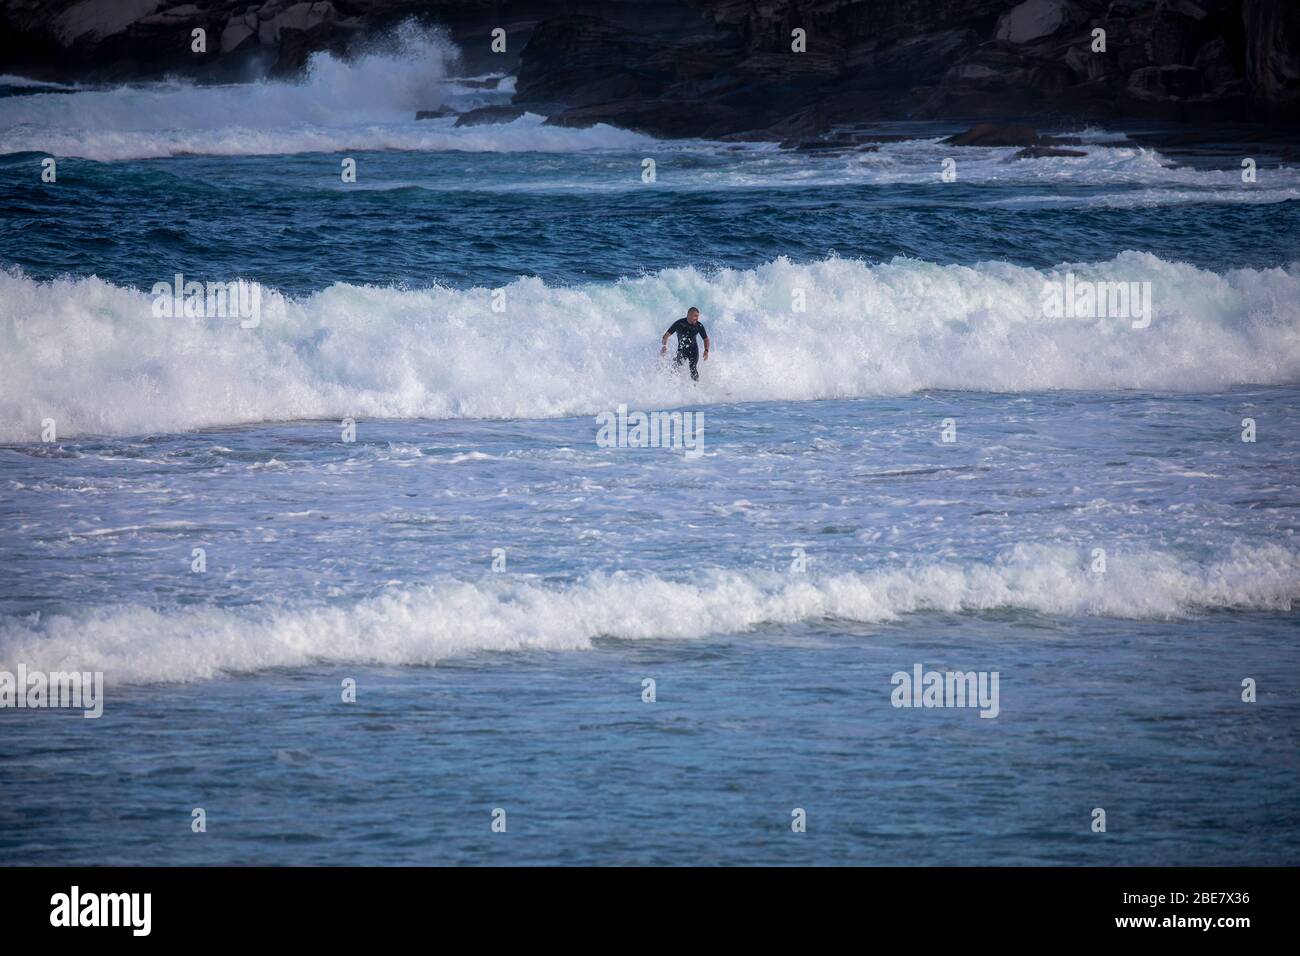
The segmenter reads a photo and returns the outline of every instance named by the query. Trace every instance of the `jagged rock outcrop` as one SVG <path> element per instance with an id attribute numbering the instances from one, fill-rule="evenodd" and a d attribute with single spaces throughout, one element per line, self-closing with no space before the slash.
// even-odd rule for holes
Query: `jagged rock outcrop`
<path id="1" fill-rule="evenodd" d="M 750 3 L 739 0 L 693 0 L 704 22 L 687 37 L 617 25 L 592 17 L 556 17 L 542 24 L 522 54 L 516 101 L 547 113 L 558 123 L 612 122 L 664 135 L 761 136 L 777 139 L 804 138 L 865 121 L 906 118 L 1007 118 L 1104 120 L 1127 116 L 1199 121 L 1297 118 L 1297 4 L 1254 0 L 936 0 L 928 4 L 879 0 Z M 806 53 L 790 49 L 796 29 L 806 31 Z"/>
<path id="2" fill-rule="evenodd" d="M 1245 50 L 1245 83 L 1250 101 L 1281 115 L 1300 118 L 1300 4 L 1292 0 L 1244 0 L 1245 32 L 1248 38 Z"/>
<path id="3" fill-rule="evenodd" d="M 463 48 L 464 72 L 518 72 L 514 104 L 565 126 L 607 122 L 669 136 L 760 137 L 801 142 L 866 121 L 903 118 L 1096 119 L 1136 116 L 1178 120 L 1300 120 L 1300 4 L 1292 0 L 665 0 L 526 0 L 189 0 L 0 0 L 0 71 L 44 78 L 111 81 L 174 74 L 212 80 L 295 74 L 317 49 L 346 53 L 368 38 L 410 17 L 444 27 Z M 491 54 L 489 33 L 498 26 L 508 31 L 508 52 Z M 190 50 L 190 31 L 207 30 L 208 50 L 200 56 Z"/>
<path id="4" fill-rule="evenodd" d="M 1015 44 L 1024 44 L 1054 35 L 1064 29 L 1081 24 L 1088 19 L 1088 12 L 1072 0 L 1023 0 L 999 19 L 995 38 Z"/>
<path id="5" fill-rule="evenodd" d="M 525 111 L 521 107 L 503 106 L 488 106 L 460 113 L 454 125 L 460 127 L 487 125 L 511 122 L 523 115 Z"/>
<path id="6" fill-rule="evenodd" d="M 1039 145 L 1041 141 L 1040 135 L 1033 127 L 1021 124 L 997 125 L 983 122 L 961 133 L 945 138 L 942 142 L 946 144 L 961 146 L 1005 147 L 1010 146 L 1030 147 Z"/>

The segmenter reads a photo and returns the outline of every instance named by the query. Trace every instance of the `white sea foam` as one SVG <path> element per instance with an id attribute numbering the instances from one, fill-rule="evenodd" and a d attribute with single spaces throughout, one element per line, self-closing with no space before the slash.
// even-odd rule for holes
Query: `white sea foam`
<path id="1" fill-rule="evenodd" d="M 904 259 L 873 265 L 838 258 L 800 265 L 781 259 L 752 270 L 704 272 L 688 266 L 608 283 L 558 287 L 524 277 L 505 287 L 506 312 L 494 313 L 491 289 L 404 289 L 340 284 L 301 298 L 264 294 L 261 326 L 246 330 L 233 320 L 153 318 L 150 294 L 90 278 L 38 282 L 12 270 L 0 274 L 0 440 L 38 441 L 43 419 L 54 418 L 60 436 L 162 432 L 274 420 L 365 418 L 524 418 L 595 414 L 624 402 L 637 409 L 717 402 L 861 397 L 937 388 L 981 391 L 1094 390 L 1216 390 L 1240 384 L 1300 383 L 1300 267 L 1212 272 L 1130 251 L 1106 262 L 1039 270 L 997 262 L 968 267 Z M 1126 319 L 1045 318 L 1041 313 L 1044 282 L 1062 279 L 1067 267 L 1081 281 L 1150 281 L 1154 316 L 1149 328 L 1135 330 Z M 701 307 L 714 348 L 698 388 L 667 374 L 658 353 L 659 335 L 689 304 Z M 796 289 L 806 295 L 806 313 L 791 312 Z"/>
<path id="2" fill-rule="evenodd" d="M 765 572 L 720 571 L 695 573 L 689 583 L 624 573 L 591 575 L 566 586 L 506 582 L 491 574 L 477 581 L 443 580 L 419 586 L 393 587 L 379 596 L 348 605 L 305 605 L 233 609 L 209 607 L 162 610 L 139 606 L 102 607 L 72 614 L 0 622 L 0 669 L 99 670 L 110 683 L 176 682 L 324 662 L 430 665 L 451 657 L 482 651 L 587 649 L 595 639 L 698 639 L 713 635 L 737 635 L 769 625 L 886 622 L 916 612 L 977 613 L 1010 608 L 1065 618 L 1181 619 L 1213 610 L 1291 611 L 1300 599 L 1300 552 L 1277 545 L 1241 545 L 1212 560 L 1195 561 L 1158 551 L 1113 552 L 1105 574 L 1092 573 L 1082 554 L 1064 546 L 1028 545 L 1012 549 L 993 562 L 921 564 L 821 577 Z"/>
<path id="3" fill-rule="evenodd" d="M 44 89 L 70 91 L 81 88 L 76 85 L 37 80 L 19 76 L 4 74 L 0 74 L 0 87 L 6 87 L 14 89 L 24 89 L 39 90 Z"/>
<path id="4" fill-rule="evenodd" d="M 107 161 L 156 158 L 184 154 L 239 156 L 354 150 L 572 151 L 593 148 L 630 148 L 650 138 L 604 126 L 584 130 L 542 126 L 543 116 L 527 116 L 509 124 L 454 129 L 454 120 L 415 121 L 415 112 L 451 105 L 461 110 L 507 101 L 514 85 L 507 79 L 495 89 L 468 88 L 450 77 L 459 51 L 442 34 L 407 25 L 366 52 L 345 60 L 324 52 L 313 55 L 302 81 L 274 80 L 215 86 L 176 81 L 53 94 L 35 94 L 0 99 L 0 154 L 33 151 Z"/>
<path id="5" fill-rule="evenodd" d="M 458 54 L 455 47 L 438 33 L 407 28 L 393 35 L 389 43 L 345 61 L 323 52 L 312 56 L 302 81 L 272 80 L 226 85 L 197 85 L 187 81 L 141 83 L 48 97 L 24 96 L 5 104 L 4 123 L 92 130 L 224 129 L 236 121 L 252 128 L 267 128 L 294 122 L 333 122 L 345 117 L 374 122 L 411 117 L 414 110 L 442 106 L 449 70 Z"/>
<path id="6" fill-rule="evenodd" d="M 883 185 L 937 183 L 944 159 L 955 160 L 956 183 L 1037 187 L 1037 191 L 1017 199 L 1030 206 L 1040 202 L 1074 205 L 1156 205 L 1192 202 L 1233 203 L 1273 203 L 1300 199 L 1300 170 L 1286 165 L 1259 170 L 1256 183 L 1242 183 L 1240 167 L 1212 169 L 1177 166 L 1156 150 L 1130 144 L 1095 133 L 1084 145 L 1069 147 L 1086 155 L 1019 159 L 1015 147 L 952 147 L 936 139 L 904 141 L 882 144 L 877 152 L 850 154 L 840 160 L 826 160 L 818 179 L 830 182 L 851 181 Z M 1050 194 L 1049 188 L 1086 185 L 1094 191 L 1087 196 Z"/>
<path id="7" fill-rule="evenodd" d="M 1118 143 L 1124 143 L 1128 141 L 1128 136 L 1124 132 L 1108 130 L 1090 125 L 1078 130 L 1070 130 L 1054 135 L 1081 140 L 1084 144 L 1101 143 L 1109 144 Z"/>

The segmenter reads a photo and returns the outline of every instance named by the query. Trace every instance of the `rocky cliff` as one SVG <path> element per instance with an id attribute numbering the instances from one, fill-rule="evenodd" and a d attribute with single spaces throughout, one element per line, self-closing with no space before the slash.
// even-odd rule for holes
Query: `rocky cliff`
<path id="1" fill-rule="evenodd" d="M 1128 116 L 1191 121 L 1300 119 L 1300 4 L 1294 0 L 640 0 L 497 2 L 490 0 L 252 0 L 0 0 L 0 72 L 63 80 L 117 81 L 172 74 L 212 81 L 295 74 L 316 49 L 345 53 L 376 33 L 410 18 L 444 27 L 463 50 L 464 72 L 518 72 L 515 102 L 562 124 L 614 123 L 663 135 L 802 137 L 848 124 L 879 119 L 1012 117 L 1105 120 Z M 495 27 L 506 30 L 506 52 L 492 52 L 490 34 Z M 206 30 L 206 50 L 192 51 L 192 30 Z"/>

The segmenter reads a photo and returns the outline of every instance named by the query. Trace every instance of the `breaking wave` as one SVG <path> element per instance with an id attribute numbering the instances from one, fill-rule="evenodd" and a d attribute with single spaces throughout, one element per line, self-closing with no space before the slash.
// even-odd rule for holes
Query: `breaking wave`
<path id="1" fill-rule="evenodd" d="M 1165 552 L 1144 550 L 1111 555 L 1107 574 L 1094 574 L 1074 549 L 1041 545 L 1016 547 L 993 562 L 923 564 L 817 578 L 769 572 L 721 571 L 696 573 L 689 583 L 624 573 L 590 575 L 564 586 L 503 582 L 500 576 L 398 588 L 351 605 L 228 609 L 209 607 L 163 610 L 142 606 L 103 607 L 72 614 L 0 622 L 0 669 L 103 671 L 113 683 L 183 682 L 274 668 L 330 663 L 432 665 L 447 658 L 479 652 L 522 650 L 583 650 L 597 639 L 687 639 L 740 634 L 766 625 L 888 621 L 916 612 L 978 613 L 1009 608 L 1058 617 L 1101 616 L 1128 619 L 1179 619 L 1214 610 L 1291 611 L 1300 597 L 1300 552 L 1271 544 L 1238 547 L 1212 561 L 1193 561 Z"/>
<path id="2" fill-rule="evenodd" d="M 108 89 L 28 95 L 0 99 L 0 155 L 33 151 L 105 161 L 159 158 L 176 155 L 274 155 L 359 149 L 382 150 L 567 151 L 596 147 L 631 147 L 650 138 L 604 126 L 584 130 L 542 126 L 542 117 L 528 116 L 504 126 L 453 128 L 454 120 L 414 121 L 415 112 L 453 105 L 460 110 L 507 101 L 513 85 L 509 77 L 467 86 L 450 75 L 458 57 L 457 47 L 441 33 L 408 25 L 346 61 L 323 51 L 312 55 L 302 81 L 268 80 L 232 85 L 200 85 L 183 81 L 129 85 Z"/>
<path id="3" fill-rule="evenodd" d="M 1286 385 L 1300 383 L 1300 266 L 1218 273 L 1129 251 L 1109 261 L 1040 270 L 1000 262 L 958 267 L 902 258 L 879 264 L 833 258 L 803 265 L 782 258 L 752 270 L 676 268 L 614 282 L 554 287 L 535 277 L 519 278 L 497 295 L 490 289 L 410 289 L 339 284 L 298 299 L 267 291 L 262 297 L 260 326 L 244 329 L 237 319 L 154 318 L 150 293 L 90 278 L 36 281 L 15 270 L 0 273 L 0 441 L 37 441 L 43 419 L 54 418 L 61 438 L 87 434 L 131 435 L 270 421 L 355 418 L 533 418 L 593 414 L 624 402 L 642 408 L 743 401 L 850 398 L 938 389 L 1013 392 L 1061 389 L 1213 391 L 1243 384 Z M 1062 279 L 1068 268 L 1081 281 L 1151 282 L 1152 324 L 1142 330 L 1119 318 L 1044 318 L 1043 283 Z M 714 349 L 698 389 L 668 373 L 658 354 L 660 334 L 689 304 L 701 307 Z M 802 294 L 805 312 L 792 310 Z"/>

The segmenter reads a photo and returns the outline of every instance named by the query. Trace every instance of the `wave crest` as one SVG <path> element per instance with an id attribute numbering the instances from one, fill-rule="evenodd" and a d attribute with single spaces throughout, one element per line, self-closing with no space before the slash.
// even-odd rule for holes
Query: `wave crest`
<path id="1" fill-rule="evenodd" d="M 450 657 L 485 651 L 587 649 L 595 639 L 697 639 L 712 635 L 738 634 L 766 625 L 846 621 L 870 624 L 917 612 L 977 613 L 1012 608 L 1060 617 L 1100 616 L 1133 619 L 1185 618 L 1212 609 L 1290 612 L 1300 598 L 1300 552 L 1270 544 L 1237 547 L 1218 559 L 1198 563 L 1159 551 L 1116 552 L 1110 556 L 1108 574 L 1093 574 L 1079 553 L 1061 546 L 1019 546 L 990 563 L 941 563 L 817 577 L 750 571 L 700 572 L 688 583 L 624 573 L 590 575 L 564 587 L 504 582 L 496 575 L 477 582 L 446 580 L 423 586 L 395 589 L 351 605 L 260 609 L 109 607 L 72 615 L 0 623 L 0 669 L 15 672 L 19 662 L 31 669 L 101 671 L 114 683 L 183 682 L 270 668 L 332 663 L 431 665 Z"/>
<path id="2" fill-rule="evenodd" d="M 1216 273 L 1130 251 L 1107 262 L 1069 266 L 1079 279 L 1152 283 L 1153 321 L 1140 330 L 1124 319 L 1043 318 L 1043 283 L 1063 278 L 1067 266 L 1045 271 L 998 262 L 956 267 L 902 258 L 876 265 L 840 258 L 799 265 L 783 258 L 753 270 L 677 268 L 615 282 L 558 287 L 528 276 L 504 289 L 505 312 L 493 312 L 494 290 L 436 287 L 420 290 L 340 284 L 302 298 L 264 294 L 260 327 L 245 329 L 234 319 L 153 318 L 151 295 L 93 278 L 38 282 L 14 271 L 0 273 L 0 440 L 37 441 L 43 418 L 55 418 L 60 436 L 165 432 L 276 420 L 363 418 L 530 418 L 593 414 L 625 402 L 640 409 L 715 402 L 847 398 L 939 389 L 1009 392 L 1061 389 L 1211 391 L 1242 384 L 1286 385 L 1300 382 L 1300 267 Z M 698 390 L 668 374 L 658 354 L 659 336 L 691 304 L 701 308 L 715 348 Z M 801 290 L 807 311 L 791 311 Z"/>

